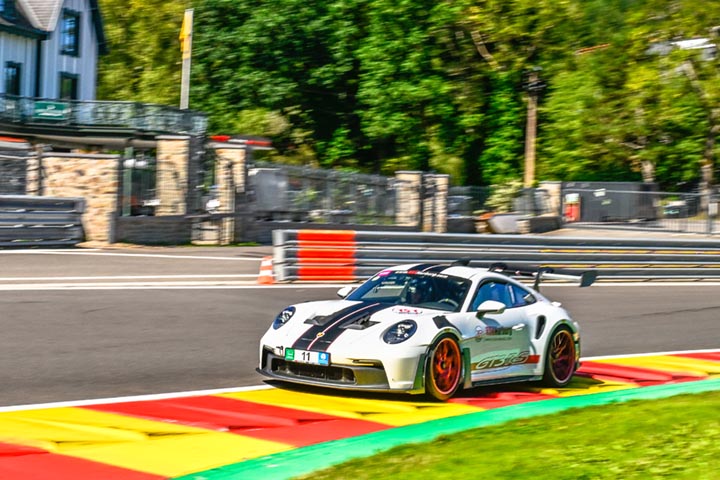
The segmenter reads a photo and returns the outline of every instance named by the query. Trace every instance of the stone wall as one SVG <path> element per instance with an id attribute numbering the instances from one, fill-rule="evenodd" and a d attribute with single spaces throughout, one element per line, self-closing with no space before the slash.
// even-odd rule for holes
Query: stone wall
<path id="1" fill-rule="evenodd" d="M 398 182 L 396 190 L 396 225 L 422 227 L 422 231 L 429 232 L 443 233 L 447 231 L 447 200 L 449 184 L 449 176 L 444 174 L 425 174 L 419 171 L 397 171 L 395 177 Z"/>
<path id="2" fill-rule="evenodd" d="M 176 216 L 162 216 L 158 217 L 148 216 L 117 217 L 115 221 L 116 227 L 114 241 L 128 243 L 148 245 L 179 245 L 191 243 L 192 220 L 182 215 Z"/>
<path id="3" fill-rule="evenodd" d="M 183 215 L 188 213 L 187 204 L 187 197 L 189 185 L 189 180 L 190 136 L 157 136 L 157 178 L 156 182 L 157 188 L 157 195 L 160 203 L 155 212 L 156 216 L 171 215 Z"/>
<path id="4" fill-rule="evenodd" d="M 218 187 L 218 198 L 220 202 L 219 212 L 224 213 L 238 212 L 244 204 L 244 195 L 246 191 L 247 176 L 245 163 L 246 157 L 245 146 L 226 143 L 213 144 L 216 156 L 216 183 Z M 232 243 L 241 239 L 247 222 L 237 220 L 234 216 L 222 219 L 221 243 Z"/>
<path id="5" fill-rule="evenodd" d="M 423 210 L 423 231 L 428 232 L 443 233 L 447 232 L 447 200 L 449 184 L 449 176 L 445 174 L 424 174 L 425 187 L 427 191 L 424 201 Z"/>
<path id="6" fill-rule="evenodd" d="M 59 197 L 81 197 L 85 199 L 86 204 L 83 222 L 86 240 L 106 242 L 112 241 L 113 220 L 117 212 L 119 204 L 119 177 L 121 157 L 117 155 L 63 153 L 54 153 L 40 158 L 39 195 Z"/>
<path id="7" fill-rule="evenodd" d="M 420 221 L 421 208 L 420 203 L 420 195 L 422 179 L 422 172 L 418 171 L 398 171 L 395 175 L 396 180 L 398 181 L 396 189 L 396 213 L 395 224 L 400 226 L 411 227 L 415 227 L 419 225 Z"/>

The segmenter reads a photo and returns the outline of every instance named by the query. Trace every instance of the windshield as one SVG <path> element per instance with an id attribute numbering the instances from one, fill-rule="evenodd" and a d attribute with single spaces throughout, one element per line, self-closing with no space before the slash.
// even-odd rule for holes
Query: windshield
<path id="1" fill-rule="evenodd" d="M 347 300 L 364 301 L 370 301 L 403 305 L 410 305 L 423 308 L 429 308 L 454 312 L 459 312 L 470 286 L 470 281 L 462 278 L 440 274 L 409 271 L 391 271 L 387 270 L 379 273 L 364 283 L 348 296 Z"/>

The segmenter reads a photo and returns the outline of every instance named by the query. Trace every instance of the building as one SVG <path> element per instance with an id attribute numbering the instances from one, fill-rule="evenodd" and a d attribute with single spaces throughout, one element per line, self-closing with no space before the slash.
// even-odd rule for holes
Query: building
<path id="1" fill-rule="evenodd" d="M 206 128 L 206 117 L 201 113 L 169 106 L 126 101 L 122 102 L 96 101 L 98 59 L 107 49 L 103 23 L 97 0 L 0 0 L 0 64 L 2 71 L 0 82 L 0 136 L 22 137 L 34 144 L 48 145 L 55 151 L 69 151 L 79 149 L 88 151 L 123 150 L 129 147 L 142 150 L 153 149 L 157 135 L 204 135 Z"/>
<path id="2" fill-rule="evenodd" d="M 50 99 L 95 100 L 98 56 L 106 52 L 105 35 L 97 0 L 0 0 L 0 64 L 3 68 L 2 93 L 9 95 Z"/>

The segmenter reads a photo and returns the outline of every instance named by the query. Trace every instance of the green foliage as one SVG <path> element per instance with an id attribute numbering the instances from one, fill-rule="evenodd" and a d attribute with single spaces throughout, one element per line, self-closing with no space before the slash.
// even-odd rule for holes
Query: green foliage
<path id="1" fill-rule="evenodd" d="M 511 180 L 504 184 L 494 185 L 492 187 L 492 192 L 485 203 L 485 208 L 486 208 L 495 213 L 504 213 L 513 211 L 513 200 L 518 197 L 523 187 L 523 181 L 515 179 L 517 180 Z"/>
<path id="2" fill-rule="evenodd" d="M 97 98 L 105 100 L 121 100 L 173 105 L 179 105 L 180 92 L 181 66 L 182 61 L 178 36 L 185 9 L 190 7 L 190 0 L 176 0 L 169 2 L 161 0 L 124 1 L 114 0 L 99 0 L 109 49 L 109 53 L 101 58 L 98 71 L 98 81 Z"/>
<path id="3" fill-rule="evenodd" d="M 720 16 L 720 2 L 706 2 L 702 8 L 682 0 L 585 0 L 581 2 L 558 2 L 554 0 L 176 0 L 169 2 L 100 0 L 111 52 L 100 63 L 98 98 L 178 104 L 181 66 L 178 36 L 184 8 L 195 7 L 190 107 L 209 113 L 211 132 L 270 136 L 278 150 L 274 159 L 301 164 L 388 174 L 400 169 L 431 170 L 451 174 L 455 184 L 482 185 L 501 184 L 523 177 L 527 106 L 524 85 L 529 70 L 539 65 L 547 89 L 540 95 L 537 146 L 537 180 L 657 181 L 666 189 L 684 189 L 699 182 L 701 165 L 714 166 L 720 148 L 715 138 L 720 127 L 720 61 L 701 61 L 698 52 L 674 50 L 662 55 L 650 53 L 650 47 L 659 42 L 708 35 Z"/>

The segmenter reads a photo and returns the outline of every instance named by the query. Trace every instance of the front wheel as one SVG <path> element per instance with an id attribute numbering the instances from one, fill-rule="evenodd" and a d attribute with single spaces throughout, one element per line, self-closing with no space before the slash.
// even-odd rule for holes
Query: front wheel
<path id="1" fill-rule="evenodd" d="M 575 344 L 572 333 L 567 326 L 559 326 L 552 334 L 549 339 L 545 359 L 545 365 L 543 377 L 543 384 L 549 387 L 563 387 L 569 384 L 575 371 L 576 359 L 576 351 Z"/>
<path id="2" fill-rule="evenodd" d="M 456 339 L 449 335 L 443 335 L 433 345 L 429 351 L 427 367 L 425 372 L 426 394 L 437 400 L 444 401 L 452 397 L 456 392 L 461 384 L 462 376 L 462 357 L 459 345 Z"/>

